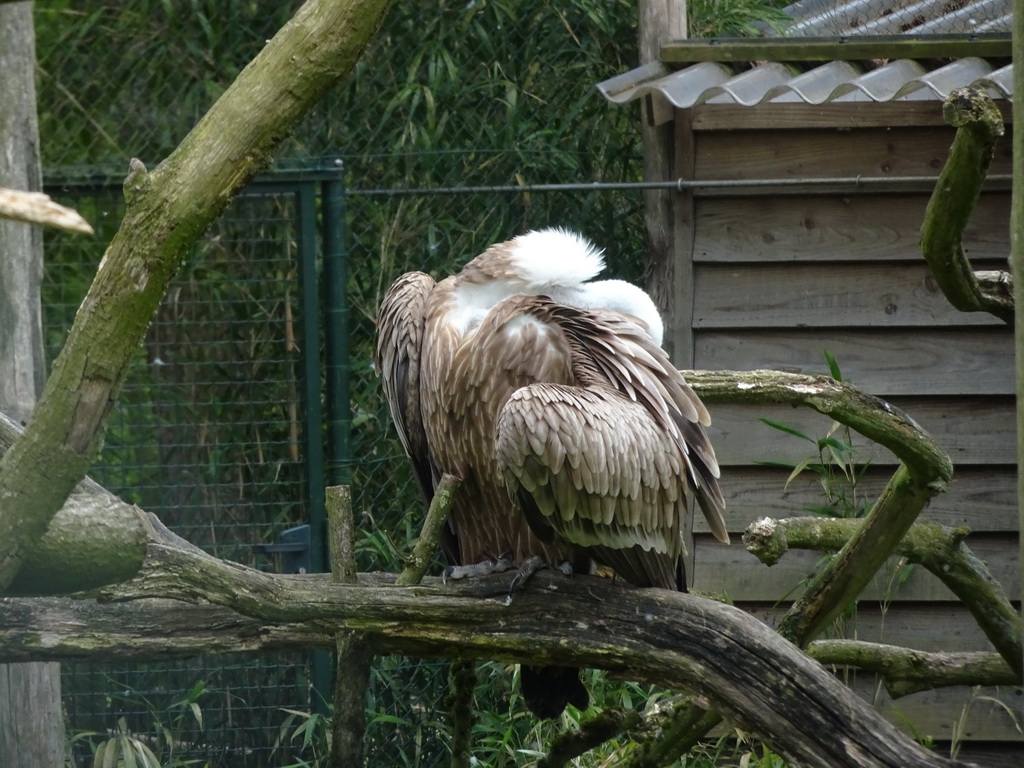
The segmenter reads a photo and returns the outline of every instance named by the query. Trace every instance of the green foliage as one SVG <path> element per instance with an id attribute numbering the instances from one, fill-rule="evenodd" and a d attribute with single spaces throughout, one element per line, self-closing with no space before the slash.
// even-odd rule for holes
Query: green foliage
<path id="1" fill-rule="evenodd" d="M 116 726 L 105 739 L 97 741 L 101 734 L 94 732 L 79 732 L 72 737 L 73 744 L 88 744 L 93 756 L 92 768 L 179 768 L 202 765 L 202 760 L 181 758 L 178 753 L 185 737 L 195 725 L 202 732 L 204 716 L 199 702 L 206 692 L 206 682 L 199 681 L 179 700 L 162 709 L 139 692 L 129 692 L 123 697 L 143 706 L 151 717 L 151 726 L 145 731 L 156 735 L 151 737 L 131 731 L 124 716 L 118 718 Z"/>
<path id="2" fill-rule="evenodd" d="M 282 756 L 288 747 L 293 747 L 296 752 L 286 764 L 273 763 L 281 768 L 309 768 L 328 764 L 331 739 L 331 716 L 290 709 L 284 709 L 287 715 L 279 727 L 277 738 L 271 753 L 271 762 Z"/>
<path id="3" fill-rule="evenodd" d="M 124 718 L 119 718 L 115 735 L 97 745 L 94 753 L 93 768 L 134 768 L 138 766 L 142 768 L 163 768 L 161 762 L 145 743 L 132 735 L 127 728 Z"/>
<path id="4" fill-rule="evenodd" d="M 815 453 L 798 463 L 771 461 L 760 462 L 765 465 L 784 467 L 791 470 L 786 482 L 787 487 L 805 473 L 813 473 L 823 494 L 823 503 L 809 508 L 812 513 L 843 518 L 862 517 L 868 513 L 869 502 L 859 490 L 860 483 L 870 464 L 859 460 L 850 428 L 836 421 L 832 423 L 824 436 L 816 438 L 807 435 L 791 425 L 761 417 L 762 423 L 782 433 L 809 443 L 814 446 Z M 840 367 L 833 354 L 827 350 L 822 352 L 831 376 L 837 381 L 843 381 Z"/>
<path id="5" fill-rule="evenodd" d="M 792 20 L 781 9 L 790 4 L 789 0 L 700 0 L 690 0 L 687 4 L 689 35 L 694 38 L 733 37 L 755 37 L 761 35 L 761 26 L 766 26 L 771 30 L 780 31 Z"/>

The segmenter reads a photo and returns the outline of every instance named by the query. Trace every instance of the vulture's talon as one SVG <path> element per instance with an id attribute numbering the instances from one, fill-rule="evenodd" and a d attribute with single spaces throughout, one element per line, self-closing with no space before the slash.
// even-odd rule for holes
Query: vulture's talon
<path id="1" fill-rule="evenodd" d="M 510 594 L 524 587 L 527 581 L 538 571 L 549 566 L 541 556 L 531 556 L 523 561 L 509 585 L 509 592 Z"/>
<path id="2" fill-rule="evenodd" d="M 512 566 L 509 559 L 503 557 L 496 560 L 488 560 L 478 563 L 460 566 L 448 566 L 441 572 L 442 584 L 447 584 L 449 580 L 454 581 L 466 578 L 480 577 L 509 570 Z"/>

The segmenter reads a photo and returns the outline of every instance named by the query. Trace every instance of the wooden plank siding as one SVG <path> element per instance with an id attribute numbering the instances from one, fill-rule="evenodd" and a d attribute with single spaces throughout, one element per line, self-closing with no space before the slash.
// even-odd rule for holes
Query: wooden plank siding
<path id="1" fill-rule="evenodd" d="M 828 505 L 817 477 L 809 470 L 787 484 L 788 474 L 771 467 L 724 467 L 722 476 L 727 505 L 725 518 L 728 530 L 739 536 L 752 521 L 765 516 L 777 518 L 807 516 L 818 512 Z M 922 514 L 921 519 L 949 526 L 966 526 L 985 533 L 1016 533 L 1018 526 L 1015 477 L 1011 466 L 979 466 L 961 465 L 956 468 L 956 478 L 947 491 L 935 498 Z M 894 467 L 875 465 L 866 469 L 855 486 L 848 491 L 848 496 L 856 508 L 861 509 L 873 502 L 891 476 Z M 695 534 L 706 534 L 710 531 L 704 517 L 697 514 L 694 525 Z M 732 547 L 742 547 L 737 538 Z"/>
<path id="2" fill-rule="evenodd" d="M 989 314 L 956 312 L 940 293 L 918 250 L 918 233 L 929 194 L 905 188 L 834 191 L 835 185 L 762 194 L 750 186 L 688 196 L 686 216 L 676 215 L 676 235 L 689 245 L 676 254 L 692 253 L 693 290 L 674 309 L 690 320 L 694 369 L 739 370 L 771 369 L 827 374 L 823 349 L 835 356 L 846 380 L 906 411 L 950 453 L 957 473 L 947 492 L 933 501 L 922 518 L 973 529 L 968 542 L 1014 599 L 1019 599 L 1013 331 Z M 945 161 L 954 132 L 941 121 L 941 101 L 892 104 L 764 105 L 756 108 L 703 104 L 686 117 L 691 133 L 678 138 L 693 158 L 680 177 L 699 181 L 822 180 L 850 177 L 935 177 Z M 801 582 L 824 557 L 816 552 L 790 552 L 773 569 L 762 565 L 744 550 L 739 535 L 755 518 L 805 515 L 826 503 L 817 478 L 808 471 L 787 485 L 789 471 L 763 462 L 800 462 L 814 454 L 815 446 L 762 424 L 762 417 L 788 424 L 813 437 L 824 436 L 833 423 L 814 411 L 789 407 L 711 404 L 711 434 L 720 460 L 732 546 L 715 543 L 702 519 L 695 520 L 694 589 L 721 595 L 771 622 L 802 589 Z M 931 650 L 991 650 L 991 646 L 962 605 L 937 578 L 917 566 L 898 584 L 888 572 L 876 576 L 844 630 L 849 636 Z M 1006 269 L 1010 192 L 994 186 L 983 194 L 965 235 L 965 246 L 976 269 Z M 891 701 L 882 693 L 878 705 L 897 720 L 937 739 L 948 739 L 973 694 L 965 689 L 947 689 Z M 855 436 L 856 459 L 870 465 L 856 486 L 854 508 L 872 503 L 897 464 L 890 452 Z M 974 699 L 968 709 L 967 739 L 1020 740 L 1021 736 L 1004 712 Z M 1011 173 L 1010 141 L 1000 142 L 991 174 Z M 877 687 L 872 676 L 862 675 L 854 687 L 871 699 Z M 984 689 L 980 695 L 994 695 L 1019 709 L 1020 695 Z"/>
<path id="3" fill-rule="evenodd" d="M 1004 323 L 988 313 L 963 313 L 953 308 L 942 294 L 925 263 L 851 262 L 803 262 L 752 264 L 698 264 L 694 276 L 694 328 L 802 328 L 878 326 L 892 328 L 990 325 L 1004 328 Z M 1006 265 L 1004 260 L 999 264 L 977 263 L 975 268 L 988 269 Z"/>
<path id="4" fill-rule="evenodd" d="M 841 196 L 802 195 L 713 198 L 702 199 L 697 209 L 694 249 L 698 261 L 737 264 L 753 262 L 887 261 L 920 263 L 917 230 L 907 223 L 922 221 L 927 200 L 922 194 L 857 194 Z M 983 200 L 972 216 L 963 241 L 972 260 L 1000 260 L 1004 265 L 1008 255 L 1006 230 L 1010 209 L 1010 196 L 1002 192 L 983 194 Z"/>
<path id="5" fill-rule="evenodd" d="M 926 176 L 936 175 L 945 163 L 953 132 L 945 126 L 906 126 L 899 129 L 883 127 L 836 130 L 750 129 L 711 131 L 699 134 L 697 138 L 694 175 L 695 180 L 738 180 L 828 177 Z M 990 169 L 990 174 L 1007 174 L 1012 172 L 1009 140 L 998 145 Z M 850 106 L 858 109 L 867 105 Z"/>

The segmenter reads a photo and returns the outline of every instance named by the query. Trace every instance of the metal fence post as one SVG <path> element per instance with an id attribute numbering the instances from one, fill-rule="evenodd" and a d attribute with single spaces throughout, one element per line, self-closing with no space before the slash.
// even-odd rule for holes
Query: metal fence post
<path id="1" fill-rule="evenodd" d="M 309 513 L 311 569 L 316 573 L 329 571 L 326 530 L 324 453 L 321 363 L 321 350 L 319 286 L 317 275 L 317 214 L 315 181 L 299 182 L 297 193 L 300 292 L 301 298 L 301 348 L 303 401 L 305 421 L 304 430 L 307 495 Z M 310 658 L 312 693 L 311 709 L 321 714 L 326 714 L 333 684 L 330 654 L 323 651 L 313 651 Z"/>
<path id="2" fill-rule="evenodd" d="M 327 436 L 327 475 L 329 485 L 349 484 L 351 480 L 351 443 L 350 438 L 351 416 L 349 381 L 350 362 L 349 357 L 347 283 L 347 255 L 345 247 L 345 234 L 344 167 L 340 159 L 335 161 L 331 178 L 322 181 L 323 262 L 326 390 Z"/>

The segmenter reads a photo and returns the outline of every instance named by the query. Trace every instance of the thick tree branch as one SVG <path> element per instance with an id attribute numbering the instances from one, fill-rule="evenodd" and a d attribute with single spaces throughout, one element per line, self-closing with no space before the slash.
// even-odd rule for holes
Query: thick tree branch
<path id="1" fill-rule="evenodd" d="M 149 175 L 138 161 L 133 161 L 125 186 L 127 207 L 122 226 L 108 248 L 95 279 L 75 319 L 68 341 L 56 362 L 25 435 L 0 461 L 0 592 L 10 585 L 29 552 L 88 468 L 97 451 L 108 412 L 167 285 L 191 246 L 255 173 L 262 169 L 294 124 L 355 61 L 381 21 L 387 2 L 311 0 L 303 5 L 292 20 L 262 49 L 172 155 Z"/>
<path id="2" fill-rule="evenodd" d="M 983 280 L 972 269 L 962 244 L 962 236 L 979 197 L 993 154 L 996 141 L 1004 132 L 1001 113 L 981 88 L 970 86 L 952 91 L 943 104 L 944 119 L 957 129 L 948 159 L 937 181 L 926 210 L 920 233 L 920 248 L 940 288 L 951 304 L 960 311 L 986 311 L 1009 324 L 1013 323 L 1014 306 L 1012 282 L 1004 272 L 995 281 L 988 277 Z"/>
<path id="3" fill-rule="evenodd" d="M 356 630 L 378 634 L 387 649 L 423 655 L 442 655 L 603 668 L 635 680 L 653 681 L 703 696 L 731 720 L 763 738 L 787 758 L 812 765 L 843 766 L 937 766 L 954 764 L 915 745 L 819 666 L 764 625 L 737 609 L 688 595 L 651 589 L 636 590 L 589 577 L 566 578 L 552 572 L 511 597 L 508 578 L 501 575 L 443 587 L 435 578 L 414 587 L 381 586 L 378 578 L 361 580 L 358 587 L 331 584 L 315 577 L 274 576 L 174 547 L 154 545 L 137 579 L 102 591 L 106 598 L 120 600 L 160 595 L 224 605 L 267 622 L 315 622 L 331 631 Z"/>
<path id="4" fill-rule="evenodd" d="M 24 569 L 7 590 L 10 594 L 61 594 L 125 580 L 134 575 L 144 560 L 147 543 L 154 537 L 151 521 L 144 512 L 114 496 L 89 478 L 85 478 L 74 489 L 66 502 L 52 520 L 44 536 L 26 552 Z M 22 435 L 22 428 L 0 413 L 0 454 L 4 453 Z"/>
<path id="5" fill-rule="evenodd" d="M 155 599 L 126 603 L 108 603 L 64 597 L 22 598 L 0 597 L 0 663 L 31 661 L 150 661 L 193 657 L 209 653 L 253 653 L 309 647 L 332 648 L 335 642 L 332 632 L 315 622 L 295 623 L 268 622 L 248 617 L 230 609 L 209 604 L 189 605 L 176 600 Z"/>
<path id="6" fill-rule="evenodd" d="M 63 597 L 44 598 L 0 598 L 0 663 L 65 660 L 93 661 L 98 659 L 136 662 L 193 657 L 210 653 L 256 653 L 299 648 L 334 648 L 334 635 L 321 620 L 285 623 L 250 618 L 222 606 L 156 599 L 109 603 Z M 894 697 L 946 685 L 1013 685 L 1014 674 L 998 654 L 991 652 L 935 653 L 850 640 L 824 640 L 811 642 L 806 652 L 821 664 L 851 667 L 885 675 L 887 686 Z M 362 574 L 362 584 L 389 585 L 390 577 Z M 380 647 L 389 651 L 386 637 Z"/>

